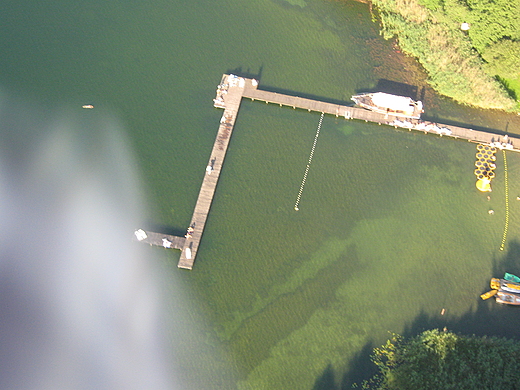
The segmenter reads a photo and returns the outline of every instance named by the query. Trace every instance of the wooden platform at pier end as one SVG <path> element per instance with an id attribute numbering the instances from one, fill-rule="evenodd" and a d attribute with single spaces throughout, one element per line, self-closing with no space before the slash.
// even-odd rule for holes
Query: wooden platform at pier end
<path id="1" fill-rule="evenodd" d="M 153 232 L 145 231 L 140 229 L 134 233 L 137 241 L 145 243 L 156 246 L 160 246 L 167 249 L 183 249 L 186 238 L 182 237 L 176 236 Z"/>
<path id="2" fill-rule="evenodd" d="M 242 97 L 273 104 L 333 115 L 347 119 L 354 119 L 417 131 L 479 143 L 488 144 L 514 151 L 520 151 L 520 138 L 504 136 L 492 133 L 455 126 L 412 119 L 405 120 L 395 116 L 382 114 L 356 107 L 336 104 L 284 94 L 259 90 L 257 80 L 224 74 L 217 89 L 217 93 L 214 103 L 215 107 L 224 109 L 211 155 L 207 167 L 194 211 L 178 264 L 178 268 L 192 269 L 195 260 L 218 181 L 220 173 L 234 125 L 239 109 Z"/>

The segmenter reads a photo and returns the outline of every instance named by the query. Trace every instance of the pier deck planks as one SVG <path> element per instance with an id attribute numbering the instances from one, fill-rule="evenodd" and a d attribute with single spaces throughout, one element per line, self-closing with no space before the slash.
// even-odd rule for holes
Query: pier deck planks
<path id="1" fill-rule="evenodd" d="M 147 243 L 151 245 L 160 246 L 169 249 L 181 249 L 184 247 L 185 239 L 184 237 L 175 236 L 159 233 L 146 231 L 147 237 L 139 242 Z M 169 246 L 165 246 L 163 239 L 165 239 L 172 244 Z"/>
<path id="2" fill-rule="evenodd" d="M 354 119 L 386 125 L 391 125 L 398 117 L 374 112 L 360 108 L 336 104 L 273 92 L 258 90 L 256 80 L 224 74 L 215 101 L 215 107 L 223 108 L 224 111 L 215 141 L 208 165 L 213 167 L 210 174 L 205 174 L 194 211 L 190 226 L 193 230 L 191 234 L 186 237 L 178 264 L 178 268 L 192 269 L 200 243 L 227 149 L 241 101 L 244 97 L 273 104 L 333 115 L 347 119 Z M 436 123 L 437 126 L 450 130 L 452 134 L 440 136 L 466 140 L 470 142 L 489 144 L 493 142 L 509 143 L 513 151 L 520 151 L 520 138 L 506 137 L 493 133 L 444 124 Z M 417 124 L 423 121 L 413 119 L 408 121 L 413 124 Z M 187 258 L 186 248 L 191 250 L 191 257 Z M 434 131 L 413 130 L 436 134 Z"/>
<path id="3" fill-rule="evenodd" d="M 202 236 L 219 177 L 240 105 L 244 89 L 247 84 L 251 85 L 252 79 L 233 78 L 225 74 L 222 79 L 221 85 L 227 85 L 227 88 L 222 88 L 227 92 L 219 94 L 222 98 L 223 104 L 218 107 L 224 107 L 224 111 L 208 164 L 212 169 L 210 174 L 205 174 L 191 221 L 190 226 L 194 231 L 187 237 L 178 263 L 178 268 L 192 269 Z M 189 248 L 191 252 L 191 258 L 188 258 L 186 250 Z M 216 102 L 214 106 L 218 106 Z"/>

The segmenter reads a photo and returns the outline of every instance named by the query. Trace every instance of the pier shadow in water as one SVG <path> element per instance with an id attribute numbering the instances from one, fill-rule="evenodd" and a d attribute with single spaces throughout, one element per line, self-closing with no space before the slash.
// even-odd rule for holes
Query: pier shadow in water
<path id="1" fill-rule="evenodd" d="M 442 118 L 437 115 L 429 116 L 426 113 L 420 116 L 422 120 L 437 123 L 442 123 L 448 125 L 456 126 L 470 129 L 482 131 L 490 133 L 497 134 L 497 138 L 495 141 L 499 140 L 498 138 L 507 134 L 506 132 L 501 130 L 488 128 L 489 127 L 480 126 L 473 124 L 469 124 L 451 120 Z"/>
<path id="2" fill-rule="evenodd" d="M 163 234 L 183 237 L 186 233 L 186 229 L 180 229 L 176 227 L 169 226 L 155 223 L 148 221 L 144 224 L 146 225 L 143 227 L 144 230 Z"/>
<path id="3" fill-rule="evenodd" d="M 478 299 L 477 309 L 467 313 L 457 318 L 446 317 L 439 314 L 431 315 L 421 311 L 411 323 L 407 325 L 401 335 L 406 338 L 413 337 L 426 330 L 433 329 L 446 329 L 456 334 L 482 336 L 492 336 L 520 340 L 520 330 L 518 326 L 520 319 L 520 308 L 510 305 L 502 305 L 494 303 L 494 297 L 483 302 L 476 293 L 475 299 Z M 360 387 L 363 381 L 372 378 L 378 371 L 375 365 L 370 359 L 374 346 L 370 340 L 356 355 L 350 364 L 348 370 L 343 375 L 339 388 L 334 380 L 340 373 L 335 373 L 332 367 L 328 366 L 316 380 L 313 390 L 345 390 Z M 477 293 L 483 293 L 489 290 L 489 281 L 491 277 L 503 278 L 505 271 L 520 276 L 520 242 L 514 241 L 509 244 L 507 253 L 503 259 L 493 258 L 489 279 L 482 280 L 482 289 Z M 456 278 L 460 281 L 464 279 Z M 357 383 L 357 387 L 352 386 Z"/>
<path id="4" fill-rule="evenodd" d="M 261 65 L 258 72 L 254 72 L 248 67 L 246 71 L 242 66 L 233 69 L 229 69 L 225 72 L 228 74 L 232 74 L 237 75 L 237 76 L 246 78 L 255 79 L 260 82 L 262 76 L 263 70 L 263 65 Z"/>
<path id="5" fill-rule="evenodd" d="M 286 89 L 274 87 L 268 85 L 264 85 L 260 84 L 259 89 L 266 91 L 294 96 L 314 100 L 334 104 L 346 106 L 352 106 L 355 104 L 351 101 L 346 101 L 338 99 L 334 99 L 329 97 L 325 97 L 312 94 L 304 93 Z"/>

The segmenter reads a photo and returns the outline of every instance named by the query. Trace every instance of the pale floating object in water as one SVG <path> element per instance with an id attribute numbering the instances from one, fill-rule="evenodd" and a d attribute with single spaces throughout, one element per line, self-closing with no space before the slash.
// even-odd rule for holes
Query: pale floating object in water
<path id="1" fill-rule="evenodd" d="M 89 104 L 85 105 L 83 105 L 82 108 L 85 109 L 93 109 L 94 107 L 93 105 Z"/>

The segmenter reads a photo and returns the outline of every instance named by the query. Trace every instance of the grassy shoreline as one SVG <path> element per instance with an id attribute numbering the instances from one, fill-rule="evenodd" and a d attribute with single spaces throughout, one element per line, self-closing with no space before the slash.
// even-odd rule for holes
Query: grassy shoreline
<path id="1" fill-rule="evenodd" d="M 509 7 L 509 16 L 501 15 L 507 28 L 503 29 L 494 35 L 483 27 L 493 23 L 482 19 L 483 12 L 475 11 L 477 2 L 473 1 L 473 10 L 468 5 L 469 1 L 463 4 L 452 0 L 439 1 L 435 0 L 371 0 L 381 24 L 381 34 L 387 39 L 395 37 L 402 51 L 408 55 L 416 58 L 428 74 L 428 82 L 437 92 L 451 98 L 460 103 L 486 109 L 495 109 L 520 112 L 520 64 L 520 41 L 515 39 L 520 36 L 520 23 L 513 21 L 514 7 Z M 470 21 L 470 31 L 461 31 L 461 25 L 465 21 Z"/>

